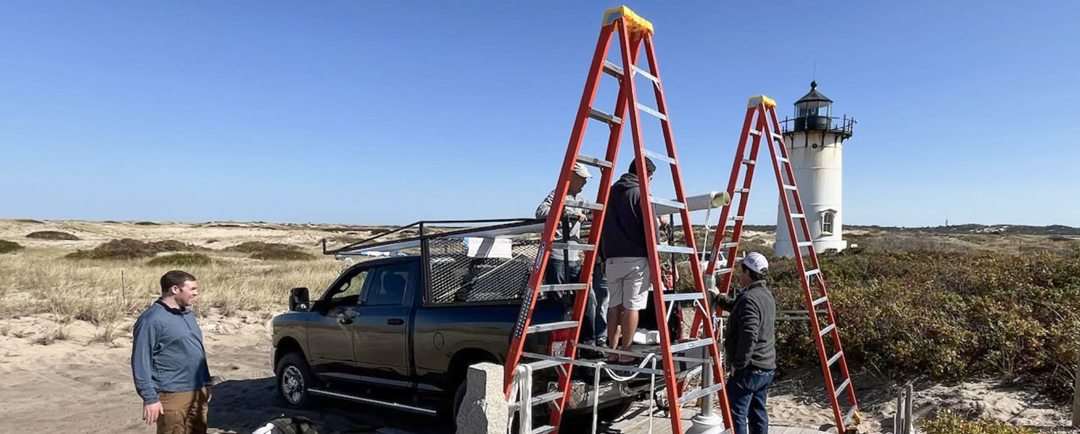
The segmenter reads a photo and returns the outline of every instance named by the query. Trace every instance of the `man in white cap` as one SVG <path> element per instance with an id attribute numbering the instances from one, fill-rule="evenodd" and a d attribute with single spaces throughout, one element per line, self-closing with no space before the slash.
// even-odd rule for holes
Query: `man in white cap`
<path id="1" fill-rule="evenodd" d="M 552 284 L 575 283 L 579 282 L 582 263 L 582 259 L 578 250 L 557 249 L 551 251 L 543 280 L 544 284 Z M 555 242 L 579 243 L 582 222 L 588 219 L 589 215 L 581 209 L 566 207 L 560 222 L 556 227 Z M 569 186 L 565 200 L 584 201 L 581 193 L 588 179 L 592 177 L 585 165 L 575 162 L 569 182 Z M 547 196 L 535 211 L 536 218 L 546 218 L 550 212 L 555 193 L 554 189 Z M 572 302 L 572 294 L 560 294 L 560 298 L 566 301 Z"/>
<path id="2" fill-rule="evenodd" d="M 775 336 L 775 300 L 766 284 L 768 262 L 762 253 L 752 252 L 736 263 L 739 288 L 734 298 L 721 294 L 715 288 L 712 293 L 715 302 L 724 310 L 730 312 L 729 321 L 725 329 L 724 349 L 726 358 L 733 370 L 733 374 L 727 382 L 726 387 L 733 420 L 734 434 L 748 434 L 748 425 L 750 434 L 768 434 L 768 418 L 766 403 L 769 385 L 773 380 L 776 367 Z"/>

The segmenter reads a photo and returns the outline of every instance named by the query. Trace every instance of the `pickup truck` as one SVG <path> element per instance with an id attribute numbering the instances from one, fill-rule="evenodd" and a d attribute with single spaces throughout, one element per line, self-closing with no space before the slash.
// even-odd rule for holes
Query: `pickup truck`
<path id="1" fill-rule="evenodd" d="M 294 288 L 290 295 L 290 311 L 273 319 L 273 362 L 280 398 L 291 407 L 311 407 L 314 397 L 328 397 L 434 416 L 439 414 L 453 419 L 464 393 L 465 377 L 469 366 L 479 362 L 504 363 L 538 242 L 516 242 L 509 254 L 494 258 L 473 252 L 461 236 L 420 236 L 414 242 L 397 242 L 396 247 L 419 247 L 420 253 L 364 261 L 347 268 L 316 300 L 309 302 L 308 288 Z M 602 417 L 620 416 L 649 385 L 605 381 L 601 387 Z M 540 299 L 533 316 L 534 323 L 561 321 L 567 309 L 556 299 Z M 546 353 L 546 337 L 526 341 L 528 352 Z M 576 382 L 575 387 L 592 388 L 591 372 L 575 369 L 575 380 L 588 375 L 590 380 Z M 571 399 L 570 410 L 591 408 L 591 401 Z M 551 379 L 539 378 L 537 382 L 546 390 Z"/>

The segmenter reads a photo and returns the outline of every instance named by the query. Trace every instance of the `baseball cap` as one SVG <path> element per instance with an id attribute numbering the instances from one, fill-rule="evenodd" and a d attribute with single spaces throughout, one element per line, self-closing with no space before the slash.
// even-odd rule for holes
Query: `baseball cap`
<path id="1" fill-rule="evenodd" d="M 764 274 L 768 269 L 769 265 L 767 259 L 761 253 L 755 252 L 751 252 L 739 261 L 752 271 L 759 274 Z"/>
<path id="2" fill-rule="evenodd" d="M 580 163 L 575 163 L 573 169 L 575 174 L 584 178 L 590 178 L 593 176 L 589 172 L 584 164 Z"/>

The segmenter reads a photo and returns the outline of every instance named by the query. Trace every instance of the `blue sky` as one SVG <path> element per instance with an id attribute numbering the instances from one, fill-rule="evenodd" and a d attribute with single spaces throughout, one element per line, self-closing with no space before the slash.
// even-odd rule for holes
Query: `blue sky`
<path id="1" fill-rule="evenodd" d="M 162 2 L 84 1 L 7 1 L 0 9 L 0 217 L 112 220 L 257 220 L 291 222 L 400 223 L 423 219 L 527 216 L 554 185 L 605 9 L 616 3 L 573 1 L 536 2 L 182 1 Z M 655 43 L 688 193 L 725 189 L 747 98 L 762 93 L 778 100 L 782 117 L 808 88 L 815 66 L 819 89 L 835 101 L 834 114 L 851 114 L 860 120 L 844 151 L 844 223 L 917 226 L 964 222 L 1080 225 L 1080 197 L 1074 180 L 1080 158 L 1080 25 L 1080 1 L 1015 2 L 679 2 L 631 2 L 629 6 L 656 25 Z M 770 172 L 760 171 L 748 218 L 751 223 L 774 224 L 777 196 Z M 594 122 L 586 133 L 586 150 L 602 147 L 602 129 Z M 599 107 L 613 104 L 610 81 L 597 97 Z M 629 162 L 626 135 L 620 167 Z"/>

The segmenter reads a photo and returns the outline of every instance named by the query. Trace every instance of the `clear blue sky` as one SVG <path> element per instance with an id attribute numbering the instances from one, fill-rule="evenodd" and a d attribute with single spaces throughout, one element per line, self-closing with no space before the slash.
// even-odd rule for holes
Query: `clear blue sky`
<path id="1" fill-rule="evenodd" d="M 291 222 L 402 223 L 420 219 L 527 216 L 554 185 L 605 8 L 617 3 L 573 1 L 535 2 L 183 1 L 161 2 L 6 1 L 0 9 L 0 217 L 113 220 L 257 220 Z M 628 5 L 654 23 L 659 61 L 689 193 L 724 189 L 748 96 L 764 93 L 779 100 L 782 117 L 808 88 L 815 65 L 820 89 L 835 101 L 834 114 L 855 115 L 860 121 L 844 152 L 844 223 L 919 226 L 955 222 L 1080 225 L 1080 194 L 1075 177 L 1080 156 L 1080 1 L 898 2 L 791 2 L 742 2 L 636 2 Z M 761 224 L 775 223 L 776 194 L 771 172 L 761 171 L 748 221 Z M 586 147 L 600 147 L 602 128 L 592 123 Z M 601 89 L 599 106 L 611 106 L 611 92 Z M 629 162 L 626 145 L 620 167 Z"/>

